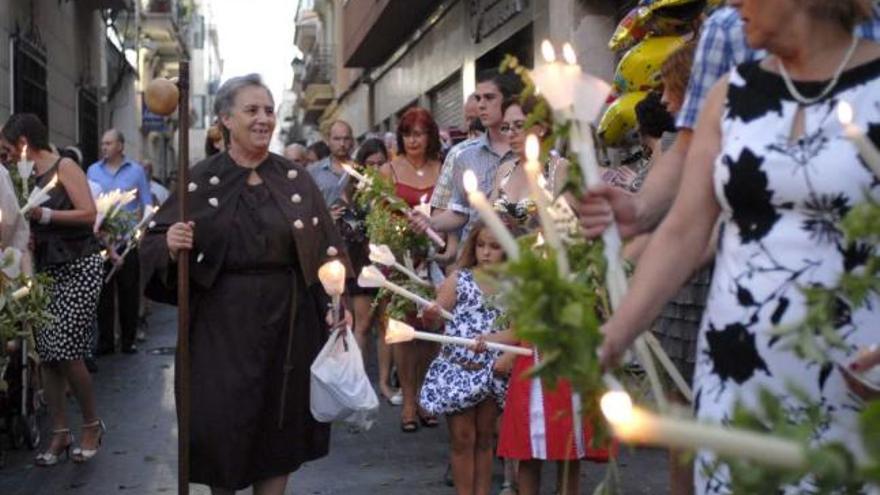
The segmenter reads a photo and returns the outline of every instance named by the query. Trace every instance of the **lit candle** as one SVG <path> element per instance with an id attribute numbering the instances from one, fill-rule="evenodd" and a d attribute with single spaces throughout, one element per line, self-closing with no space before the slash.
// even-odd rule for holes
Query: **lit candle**
<path id="1" fill-rule="evenodd" d="M 28 144 L 25 144 L 22 149 L 19 162 L 17 163 L 17 167 L 22 185 L 22 190 L 25 196 L 29 195 L 28 180 L 33 171 L 34 162 L 27 159 Z"/>
<path id="2" fill-rule="evenodd" d="M 332 310 L 334 323 L 338 322 L 340 317 L 340 308 L 341 296 L 344 292 L 345 288 L 345 279 L 346 271 L 344 265 L 338 260 L 332 260 L 322 265 L 318 271 L 318 277 L 322 284 L 326 293 L 332 297 Z"/>
<path id="3" fill-rule="evenodd" d="M 550 206 L 545 191 L 539 183 L 539 179 L 542 175 L 540 163 L 538 159 L 540 148 L 538 137 L 531 133 L 527 138 L 525 147 L 527 160 L 525 165 L 525 169 L 532 198 L 536 205 L 544 237 L 548 245 L 555 251 L 557 265 L 560 277 L 567 277 L 570 273 L 570 267 L 564 245 L 549 210 Z"/>
<path id="4" fill-rule="evenodd" d="M 837 114 L 839 120 L 843 127 L 845 137 L 855 145 L 863 159 L 868 165 L 877 177 L 880 177 L 880 151 L 863 131 L 863 130 L 853 123 L 854 117 L 854 112 L 852 106 L 848 103 L 843 101 L 838 104 Z"/>
<path id="5" fill-rule="evenodd" d="M 514 261 L 519 259 L 519 248 L 515 240 L 489 203 L 485 195 L 477 189 L 478 184 L 476 176 L 472 170 L 467 170 L 463 176 L 463 184 L 468 196 L 469 204 L 479 213 L 481 218 L 486 225 L 493 233 L 500 244 L 506 253 L 509 260 Z"/>
<path id="6" fill-rule="evenodd" d="M 365 288 L 383 288 L 399 295 L 423 307 L 427 307 L 433 303 L 423 297 L 393 283 L 387 280 L 383 274 L 375 266 L 369 265 L 364 267 L 357 281 L 359 286 Z M 449 312 L 443 309 L 440 314 L 447 320 L 452 321 L 453 315 Z"/>
<path id="7" fill-rule="evenodd" d="M 333 296 L 339 296 L 344 292 L 345 286 L 345 266 L 338 260 L 332 260 L 322 265 L 318 271 L 318 277 L 322 284 L 327 294 Z"/>
<path id="8" fill-rule="evenodd" d="M 561 93 L 553 96 L 548 90 L 542 90 L 558 121 L 567 121 L 574 115 L 570 138 L 572 147 L 578 156 L 578 162 L 587 187 L 601 183 L 591 126 L 609 93 L 611 87 L 603 81 L 583 73 L 577 62 L 576 55 L 570 43 L 562 47 L 567 69 L 560 68 L 552 77 L 559 77 L 560 81 L 553 87 Z M 650 335 L 637 338 L 634 345 L 637 355 L 648 376 L 652 391 L 662 410 L 667 406 L 666 396 L 651 357 L 651 350 L 658 356 L 665 355 L 660 360 L 667 372 L 681 391 L 687 398 L 692 396 L 690 388 L 661 348 L 658 341 Z M 620 254 L 622 243 L 617 225 L 613 223 L 603 233 L 604 255 L 607 261 L 606 280 L 612 307 L 617 310 L 627 290 L 628 283 Z M 547 64 L 557 64 L 552 44 L 545 40 L 542 44 L 542 53 Z M 538 80 L 546 78 L 547 74 L 533 73 L 533 78 L 540 87 Z"/>
<path id="9" fill-rule="evenodd" d="M 394 319 L 389 319 L 385 334 L 385 342 L 388 344 L 393 344 L 418 340 L 432 341 L 437 343 L 464 346 L 474 346 L 477 340 L 450 336 L 428 332 L 417 331 L 411 326 Z M 533 351 L 527 348 L 491 342 L 486 342 L 486 347 L 490 349 L 505 352 L 510 352 L 518 355 L 531 356 Z"/>
<path id="10" fill-rule="evenodd" d="M 624 442 L 655 445 L 683 449 L 708 449 L 720 455 L 748 459 L 767 465 L 793 470 L 801 469 L 805 465 L 806 455 L 801 445 L 797 442 L 749 431 L 732 429 L 681 419 L 659 416 L 633 406 L 631 399 L 627 393 L 622 391 L 610 391 L 602 397 L 600 404 L 602 412 L 610 424 L 616 437 Z"/>

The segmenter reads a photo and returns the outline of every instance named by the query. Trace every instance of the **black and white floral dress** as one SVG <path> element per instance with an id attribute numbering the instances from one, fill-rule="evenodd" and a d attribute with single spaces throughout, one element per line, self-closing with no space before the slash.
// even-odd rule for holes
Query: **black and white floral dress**
<path id="1" fill-rule="evenodd" d="M 499 353 L 492 351 L 478 354 L 463 346 L 444 344 L 439 354 L 430 365 L 420 392 L 419 404 L 431 415 L 460 413 L 488 399 L 494 399 L 502 408 L 508 380 L 495 375 L 493 368 Z M 456 288 L 456 302 L 452 322 L 447 323 L 445 334 L 449 336 L 471 338 L 496 332 L 496 320 L 502 315 L 499 310 L 487 304 L 471 270 L 459 270 Z"/>
<path id="2" fill-rule="evenodd" d="M 805 130 L 801 137 L 791 138 L 793 124 L 800 107 L 788 93 L 781 78 L 754 63 L 741 66 L 731 73 L 727 104 L 722 121 L 722 151 L 714 166 L 714 187 L 721 210 L 719 246 L 708 305 L 701 328 L 695 376 L 695 406 L 699 420 L 724 423 L 730 421 L 737 400 L 753 406 L 762 388 L 781 398 L 793 422 L 804 412 L 789 390 L 789 383 L 799 388 L 824 409 L 831 419 L 814 433 L 817 442 L 838 441 L 857 450 L 861 445 L 856 421 L 863 404 L 848 389 L 837 367 L 799 358 L 773 330 L 798 325 L 807 315 L 803 287 L 835 286 L 842 274 L 858 270 L 864 265 L 871 246 L 848 247 L 837 225 L 846 212 L 870 197 L 880 201 L 880 183 L 858 155 L 855 147 L 844 136 L 837 115 L 837 104 L 846 100 L 856 111 L 856 122 L 880 145 L 880 60 L 846 71 L 832 93 L 820 103 L 803 107 Z M 880 342 L 880 302 L 874 294 L 860 310 L 841 299 L 836 331 L 848 348 L 828 352 L 831 363 L 848 363 L 860 347 Z M 714 458 L 702 452 L 695 463 L 697 493 L 727 493 L 731 487 L 724 471 L 706 472 Z M 805 95 L 819 94 L 828 82 L 798 83 L 798 89 Z M 793 493 L 810 493 L 809 481 L 789 490 Z"/>

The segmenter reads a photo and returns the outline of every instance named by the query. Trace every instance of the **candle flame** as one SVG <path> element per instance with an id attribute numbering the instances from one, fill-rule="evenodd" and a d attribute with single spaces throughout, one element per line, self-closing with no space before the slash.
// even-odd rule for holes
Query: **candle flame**
<path id="1" fill-rule="evenodd" d="M 24 144 L 22 149 L 21 156 L 21 160 L 24 161 L 25 161 L 27 157 L 28 145 L 26 144 Z"/>
<path id="2" fill-rule="evenodd" d="M 391 318 L 389 318 L 385 333 L 385 342 L 388 344 L 392 344 L 410 341 L 414 339 L 414 328 L 398 320 Z"/>
<path id="3" fill-rule="evenodd" d="M 539 157 L 540 149 L 540 143 L 538 137 L 534 134 L 529 134 L 526 139 L 525 150 L 526 158 L 531 161 L 537 161 Z"/>
<path id="4" fill-rule="evenodd" d="M 354 175 L 353 172 L 356 172 L 352 166 L 351 165 L 347 163 L 342 163 L 344 164 L 340 164 L 345 171 L 347 173 L 350 175 Z"/>
<path id="5" fill-rule="evenodd" d="M 552 63 L 556 61 L 556 55 L 555 50 L 552 44 L 549 40 L 546 39 L 541 42 L 541 49 L 542 55 L 546 63 Z"/>
<path id="6" fill-rule="evenodd" d="M 851 105 L 845 101 L 841 101 L 838 105 L 837 110 L 837 115 L 840 122 L 845 125 L 852 124 L 854 116 L 854 111 Z"/>
<path id="7" fill-rule="evenodd" d="M 577 65 L 577 57 L 574 50 L 572 45 L 568 41 L 562 46 L 563 57 L 566 62 L 570 65 Z"/>
<path id="8" fill-rule="evenodd" d="M 327 293 L 332 296 L 340 295 L 344 292 L 345 266 L 338 260 L 332 260 L 322 265 L 318 271 L 318 277 Z"/>
<path id="9" fill-rule="evenodd" d="M 540 247 L 544 245 L 545 244 L 545 240 L 542 233 L 538 233 L 534 247 Z"/>
<path id="10" fill-rule="evenodd" d="M 463 185 L 465 190 L 468 194 L 476 192 L 478 188 L 478 183 L 476 175 L 472 170 L 467 170 L 463 176 Z"/>
<path id="11" fill-rule="evenodd" d="M 602 397 L 600 403 L 600 407 L 606 419 L 614 425 L 627 423 L 633 420 L 633 404 L 630 395 L 623 391 L 608 391 Z"/>
<path id="12" fill-rule="evenodd" d="M 0 223 L 2 223 L 3 213 L 1 209 L 0 212 Z"/>

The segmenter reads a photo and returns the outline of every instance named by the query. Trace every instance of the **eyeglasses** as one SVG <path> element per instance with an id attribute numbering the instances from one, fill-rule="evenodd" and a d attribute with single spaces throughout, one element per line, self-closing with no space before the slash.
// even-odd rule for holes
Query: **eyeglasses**
<path id="1" fill-rule="evenodd" d="M 507 134 L 520 134 L 524 131 L 525 127 L 525 121 L 520 120 L 509 123 L 503 123 L 500 128 L 500 132 Z"/>

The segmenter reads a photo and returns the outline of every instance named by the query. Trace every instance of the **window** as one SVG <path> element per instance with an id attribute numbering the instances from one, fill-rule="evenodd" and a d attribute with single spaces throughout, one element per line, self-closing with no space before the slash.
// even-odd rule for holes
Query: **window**
<path id="1" fill-rule="evenodd" d="M 13 113 L 29 112 L 37 115 L 45 125 L 49 126 L 48 113 L 48 104 L 46 58 L 46 53 L 21 37 L 14 37 L 12 41 L 13 45 Z"/>
<path id="2" fill-rule="evenodd" d="M 90 165 L 98 160 L 99 142 L 99 130 L 97 98 L 94 91 L 86 88 L 80 88 L 78 92 L 77 105 L 77 138 L 78 144 L 83 156 L 83 161 L 82 165 L 85 169 Z"/>

